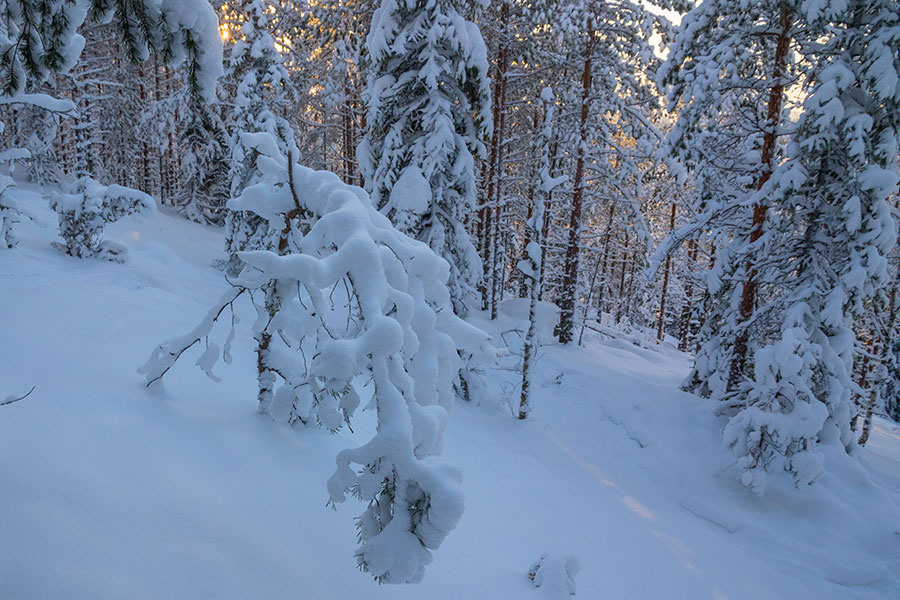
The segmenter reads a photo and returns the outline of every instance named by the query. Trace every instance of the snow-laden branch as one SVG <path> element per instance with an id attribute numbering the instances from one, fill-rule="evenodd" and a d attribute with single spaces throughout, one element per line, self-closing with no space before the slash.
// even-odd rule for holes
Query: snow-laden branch
<path id="1" fill-rule="evenodd" d="M 383 582 L 402 583 L 420 581 L 432 553 L 459 521 L 463 508 L 459 470 L 437 461 L 461 366 L 460 354 L 488 359 L 487 335 L 455 316 L 447 286 L 450 266 L 427 246 L 399 232 L 371 204 L 364 190 L 344 184 L 335 174 L 304 168 L 285 155 L 267 133 L 244 137 L 259 152 L 254 183 L 228 204 L 231 210 L 249 211 L 269 221 L 284 237 L 277 250 L 240 251 L 239 257 L 246 265 L 234 285 L 191 333 L 159 346 L 141 370 L 149 384 L 160 379 L 186 350 L 206 339 L 207 347 L 197 364 L 209 374 L 218 357 L 218 349 L 208 339 L 222 312 L 247 290 L 259 315 L 252 329 L 256 338 L 260 411 L 284 422 L 316 424 L 334 430 L 350 423 L 360 403 L 354 383 L 360 376 L 371 377 L 375 388 L 367 408 L 377 411 L 376 435 L 367 443 L 338 453 L 336 471 L 327 484 L 331 504 L 344 501 L 348 492 L 368 505 L 359 522 L 361 546 L 357 552 L 358 565 Z M 303 230 L 294 222 L 299 208 L 303 213 Z"/>

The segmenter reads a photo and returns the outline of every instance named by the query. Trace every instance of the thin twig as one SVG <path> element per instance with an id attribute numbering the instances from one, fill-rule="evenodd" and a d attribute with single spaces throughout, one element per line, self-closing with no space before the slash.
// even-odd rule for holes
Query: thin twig
<path id="1" fill-rule="evenodd" d="M 33 387 L 24 395 L 20 397 L 11 396 L 4 400 L 5 401 L 0 402 L 0 406 L 11 404 L 17 402 L 26 398 L 35 390 L 35 386 L 31 386 Z"/>

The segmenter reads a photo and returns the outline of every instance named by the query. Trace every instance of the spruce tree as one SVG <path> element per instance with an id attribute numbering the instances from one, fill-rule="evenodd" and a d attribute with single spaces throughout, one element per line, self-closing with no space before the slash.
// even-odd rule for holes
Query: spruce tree
<path id="1" fill-rule="evenodd" d="M 235 105 L 229 121 L 232 131 L 229 182 L 229 193 L 232 198 L 238 197 L 255 176 L 257 150 L 245 142 L 245 133 L 269 132 L 279 143 L 282 151 L 286 156 L 294 143 L 294 135 L 290 125 L 284 118 L 277 116 L 276 111 L 289 100 L 291 93 L 290 79 L 277 48 L 271 29 L 269 5 L 266 0 L 245 0 L 235 7 L 239 24 L 237 37 L 231 49 L 230 66 L 226 77 L 236 85 Z M 243 267 L 237 256 L 238 251 L 274 248 L 278 232 L 271 229 L 265 220 L 251 213 L 228 211 L 226 219 L 226 231 L 225 248 L 229 258 L 228 269 L 234 275 Z"/>
<path id="2" fill-rule="evenodd" d="M 71 0 L 64 2 L 48 2 L 44 0 L 21 0 L 5 3 L 3 25 L 0 29 L 0 95 L 10 97 L 23 95 L 27 82 L 40 83 L 53 73 L 65 73 L 73 67 L 81 54 L 82 45 L 77 37 L 78 28 L 88 19 L 97 23 L 113 22 L 118 30 L 127 58 L 134 62 L 146 60 L 151 51 L 159 52 L 166 64 L 186 64 L 187 84 L 191 94 L 208 101 L 214 100 L 216 78 L 221 74 L 221 43 L 216 15 L 207 0 L 185 0 L 175 3 L 158 0 Z"/>
<path id="3" fill-rule="evenodd" d="M 475 298 L 475 288 L 481 276 L 481 262 L 463 222 L 475 207 L 475 158 L 484 156 L 484 137 L 490 127 L 487 53 L 477 25 L 462 18 L 459 0 L 384 0 L 374 14 L 367 44 L 372 67 L 365 96 L 369 108 L 367 120 L 368 130 L 358 152 L 360 167 L 373 202 L 400 230 L 428 244 L 452 266 L 449 286 L 455 311 L 464 316 Z"/>
<path id="4" fill-rule="evenodd" d="M 225 128 L 213 106 L 201 103 L 188 94 L 181 92 L 180 97 L 180 107 L 177 113 L 180 118 L 176 125 L 179 134 L 177 146 L 180 154 L 179 188 L 169 202 L 192 221 L 216 225 L 224 225 L 229 192 L 227 186 L 228 166 L 231 155 L 229 140 Z"/>

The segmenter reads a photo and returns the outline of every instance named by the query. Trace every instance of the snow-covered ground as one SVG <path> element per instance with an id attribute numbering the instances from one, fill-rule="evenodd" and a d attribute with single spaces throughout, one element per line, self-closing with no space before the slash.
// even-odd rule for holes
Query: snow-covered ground
<path id="1" fill-rule="evenodd" d="M 49 246 L 55 235 L 55 215 L 40 208 L 39 223 L 20 223 L 18 249 L 0 252 L 0 398 L 36 389 L 27 399 L 0 409 L 0 599 L 282 599 L 450 599 L 521 600 L 544 597 L 526 579 L 528 569 L 545 551 L 578 558 L 577 599 L 801 599 L 900 598 L 900 428 L 880 421 L 870 444 L 857 460 L 838 454 L 827 456 L 826 474 L 815 486 L 798 492 L 776 477 L 763 500 L 748 494 L 737 482 L 711 406 L 677 389 L 690 359 L 667 346 L 657 350 L 585 334 L 586 348 L 545 345 L 538 363 L 532 417 L 524 423 L 513 419 L 509 405 L 517 396 L 513 355 L 488 372 L 489 397 L 479 406 L 457 405 L 448 431 L 444 458 L 463 467 L 467 511 L 417 586 L 379 586 L 354 566 L 356 502 L 327 509 L 325 484 L 338 450 L 353 445 L 354 434 L 287 428 L 255 414 L 254 358 L 248 332 L 252 309 L 244 307 L 232 365 L 217 367 L 223 383 L 213 383 L 191 364 L 200 352 L 185 357 L 166 378 L 164 390 L 148 391 L 136 371 L 156 344 L 192 328 L 227 285 L 210 263 L 221 255 L 221 233 L 166 214 L 131 218 L 108 228 L 109 238 L 130 248 L 129 265 L 66 258 Z M 512 341 L 523 308 L 513 301 L 498 322 L 476 321 Z"/>

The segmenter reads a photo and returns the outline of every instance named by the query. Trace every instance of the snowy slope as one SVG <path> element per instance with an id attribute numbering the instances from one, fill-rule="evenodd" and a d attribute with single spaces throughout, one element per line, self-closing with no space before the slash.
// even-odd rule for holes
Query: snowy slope
<path id="1" fill-rule="evenodd" d="M 41 208 L 42 223 L 19 225 L 20 247 L 0 254 L 0 397 L 37 387 L 28 399 L 0 409 L 0 599 L 236 598 L 524 600 L 543 597 L 527 582 L 526 571 L 547 550 L 578 557 L 577 598 L 803 599 L 900 597 L 900 429 L 882 422 L 860 460 L 828 455 L 827 474 L 815 487 L 799 492 L 777 481 L 763 500 L 749 496 L 737 482 L 710 406 L 676 389 L 689 359 L 667 347 L 660 351 L 586 335 L 587 348 L 546 346 L 538 363 L 532 420 L 514 421 L 506 404 L 516 397 L 512 355 L 488 374 L 491 398 L 479 406 L 457 405 L 449 428 L 444 458 L 463 467 L 467 509 L 459 528 L 450 535 L 419 586 L 378 586 L 354 567 L 356 504 L 327 509 L 325 485 L 337 451 L 353 444 L 352 434 L 283 427 L 255 414 L 254 356 L 247 331 L 252 315 L 245 305 L 232 366 L 219 365 L 217 385 L 191 365 L 199 353 L 186 356 L 167 377 L 164 392 L 147 392 L 135 371 L 156 344 L 193 326 L 227 285 L 210 263 L 220 255 L 221 234 L 166 214 L 127 220 L 109 228 L 109 237 L 131 249 L 128 265 L 70 259 L 53 251 L 55 216 Z M 498 323 L 479 323 L 512 341 L 520 312 L 512 302 Z"/>

